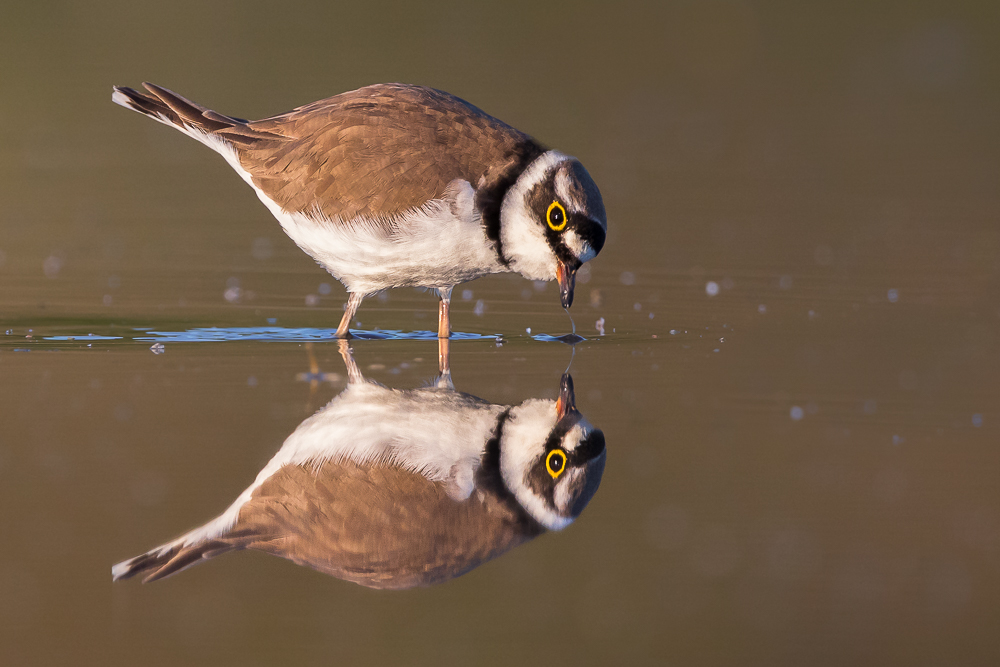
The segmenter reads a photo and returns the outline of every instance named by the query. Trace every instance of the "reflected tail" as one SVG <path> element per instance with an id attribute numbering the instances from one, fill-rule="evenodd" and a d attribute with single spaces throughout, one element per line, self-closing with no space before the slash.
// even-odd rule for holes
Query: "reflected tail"
<path id="1" fill-rule="evenodd" d="M 223 514 L 171 541 L 133 558 L 120 562 L 112 567 L 112 580 L 117 581 L 127 579 L 140 574 L 145 574 L 142 582 L 146 583 L 167 577 L 203 561 L 233 550 L 246 548 L 250 540 L 233 528 L 240 510 L 254 487 L 244 492 Z"/>
<path id="2" fill-rule="evenodd" d="M 187 545 L 172 543 L 159 547 L 137 557 L 118 563 L 112 567 L 112 581 L 119 581 L 144 573 L 143 583 L 155 581 L 172 575 L 196 564 L 235 549 L 243 548 L 239 545 L 223 541 L 213 540 L 197 544 Z"/>

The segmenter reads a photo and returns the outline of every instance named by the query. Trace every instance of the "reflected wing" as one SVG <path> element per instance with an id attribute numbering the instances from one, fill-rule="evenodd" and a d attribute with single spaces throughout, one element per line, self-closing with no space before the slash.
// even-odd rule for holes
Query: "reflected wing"
<path id="1" fill-rule="evenodd" d="M 509 505 L 488 494 L 475 494 L 460 503 L 449 497 L 443 484 L 432 482 L 422 475 L 391 465 L 342 463 L 326 463 L 317 471 L 304 466 L 285 466 L 262 485 L 241 511 L 232 536 L 248 547 L 280 556 L 346 580 L 377 588 L 403 588 L 430 584 L 456 577 L 539 533 L 537 527 L 518 507 Z"/>
<path id="2" fill-rule="evenodd" d="M 514 502 L 489 492 L 475 492 L 463 502 L 451 499 L 444 484 L 433 482 L 421 475 L 388 463 L 327 462 L 317 469 L 308 465 L 286 465 L 270 476 L 241 508 L 234 526 L 219 536 L 187 545 L 163 546 L 114 567 L 115 580 L 146 573 L 145 582 L 157 580 L 230 550 L 250 548 L 270 553 L 349 581 L 376 588 L 406 588 L 449 580 L 539 534 L 543 529 Z"/>

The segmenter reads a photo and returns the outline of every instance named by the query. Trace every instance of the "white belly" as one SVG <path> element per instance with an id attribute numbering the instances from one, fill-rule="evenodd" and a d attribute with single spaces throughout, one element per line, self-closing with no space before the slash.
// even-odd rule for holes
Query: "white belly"
<path id="1" fill-rule="evenodd" d="M 319 219 L 282 211 L 272 203 L 269 207 L 290 238 L 346 286 L 349 291 L 367 295 L 387 288 L 406 287 L 446 288 L 488 274 L 506 271 L 497 260 L 491 243 L 477 217 L 463 219 L 452 212 L 453 207 L 446 200 L 434 200 L 418 210 L 400 217 L 390 226 L 365 220 L 345 222 Z"/>

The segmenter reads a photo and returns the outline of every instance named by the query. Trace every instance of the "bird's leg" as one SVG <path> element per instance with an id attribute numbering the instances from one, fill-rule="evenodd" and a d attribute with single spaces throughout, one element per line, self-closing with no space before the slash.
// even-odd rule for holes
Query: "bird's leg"
<path id="1" fill-rule="evenodd" d="M 440 298 L 439 311 L 439 318 L 438 337 L 446 339 L 450 337 L 451 328 L 450 325 L 450 300 L 453 287 L 441 288 L 437 290 Z"/>
<path id="2" fill-rule="evenodd" d="M 348 377 L 348 384 L 359 384 L 365 381 L 363 375 L 353 357 L 352 350 L 347 340 L 341 339 L 338 343 L 340 352 L 346 368 Z"/>
<path id="3" fill-rule="evenodd" d="M 450 340 L 447 338 L 439 338 L 439 377 L 437 381 L 437 386 L 441 388 L 445 388 L 454 389 L 450 371 Z"/>
<path id="4" fill-rule="evenodd" d="M 312 402 L 318 388 L 319 382 L 319 365 L 313 350 L 313 346 L 312 342 L 306 342 L 305 347 L 309 361 L 309 395 L 306 405 L 306 414 L 310 414 L 313 412 L 312 407 Z"/>
<path id="5" fill-rule="evenodd" d="M 309 374 L 312 383 L 319 375 L 319 367 L 318 362 L 314 353 L 312 342 L 305 342 L 305 349 L 307 353 L 309 364 Z"/>
<path id="6" fill-rule="evenodd" d="M 349 293 L 349 298 L 344 308 L 345 312 L 336 332 L 336 337 L 341 339 L 350 337 L 349 327 L 363 298 L 361 293 Z"/>

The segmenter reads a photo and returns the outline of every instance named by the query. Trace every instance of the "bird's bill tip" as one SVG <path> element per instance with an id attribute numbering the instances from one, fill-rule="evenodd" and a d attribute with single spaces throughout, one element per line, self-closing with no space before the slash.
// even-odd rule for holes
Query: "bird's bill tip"
<path id="1" fill-rule="evenodd" d="M 556 404 L 557 418 L 561 419 L 567 414 L 576 409 L 575 402 L 575 392 L 572 378 L 569 373 L 564 373 L 561 379 L 559 396 Z"/>
<path id="2" fill-rule="evenodd" d="M 557 264 L 557 279 L 559 284 L 561 303 L 564 308 L 568 309 L 572 305 L 574 293 L 575 283 L 576 267 L 571 267 L 560 260 Z"/>

